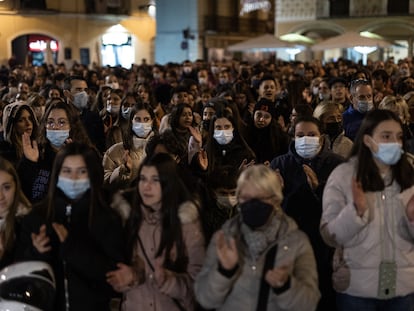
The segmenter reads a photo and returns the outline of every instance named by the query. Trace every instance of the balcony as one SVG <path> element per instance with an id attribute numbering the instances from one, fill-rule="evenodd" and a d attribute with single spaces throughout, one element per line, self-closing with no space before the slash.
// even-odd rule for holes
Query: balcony
<path id="1" fill-rule="evenodd" d="M 245 34 L 266 33 L 271 31 L 271 27 L 268 22 L 269 21 L 249 18 L 230 17 L 222 16 L 204 16 L 204 30 L 207 32 L 214 32 L 222 34 Z"/>
<path id="2" fill-rule="evenodd" d="M 60 0 L 5 0 L 9 3 L 9 7 L 17 10 L 23 14 L 37 14 L 58 13 L 81 14 L 106 15 L 130 15 L 130 0 L 76 0 L 72 1 Z"/>

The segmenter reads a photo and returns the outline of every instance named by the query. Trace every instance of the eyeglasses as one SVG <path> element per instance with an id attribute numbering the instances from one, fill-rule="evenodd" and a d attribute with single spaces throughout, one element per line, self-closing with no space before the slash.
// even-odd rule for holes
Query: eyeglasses
<path id="1" fill-rule="evenodd" d="M 67 119 L 58 119 L 60 120 L 49 119 L 46 123 L 46 128 L 63 128 L 69 125 L 69 123 Z"/>

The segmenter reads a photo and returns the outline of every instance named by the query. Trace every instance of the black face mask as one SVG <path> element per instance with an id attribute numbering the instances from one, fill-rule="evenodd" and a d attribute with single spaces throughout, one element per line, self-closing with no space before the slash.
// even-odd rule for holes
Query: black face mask
<path id="1" fill-rule="evenodd" d="M 241 215 L 243 222 L 253 230 L 261 227 L 266 224 L 273 210 L 273 205 L 265 203 L 257 199 L 252 199 L 239 205 Z"/>
<path id="2" fill-rule="evenodd" d="M 333 122 L 331 123 L 326 123 L 325 126 L 325 130 L 329 137 L 334 138 L 341 134 L 343 130 L 342 122 Z"/>

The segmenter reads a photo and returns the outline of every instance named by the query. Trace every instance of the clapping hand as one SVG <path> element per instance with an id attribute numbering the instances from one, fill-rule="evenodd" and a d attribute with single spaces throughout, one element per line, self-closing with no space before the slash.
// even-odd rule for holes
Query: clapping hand
<path id="1" fill-rule="evenodd" d="M 122 263 L 118 263 L 117 265 L 118 269 L 113 271 L 108 272 L 106 275 L 106 279 L 108 283 L 112 286 L 115 291 L 121 292 L 122 290 L 123 289 L 127 287 L 136 281 L 136 277 L 137 277 L 132 267 L 124 264 Z"/>
<path id="2" fill-rule="evenodd" d="M 251 160 L 250 162 L 246 162 L 249 160 L 245 159 L 244 159 L 239 167 L 239 171 L 242 171 L 247 168 L 254 165 L 255 164 L 255 160 Z"/>
<path id="3" fill-rule="evenodd" d="M 43 253 L 47 252 L 51 250 L 51 246 L 49 245 L 50 239 L 47 235 L 46 232 L 46 225 L 42 225 L 39 230 L 39 234 L 32 233 L 31 236 L 33 246 L 34 246 L 39 253 Z"/>
<path id="4" fill-rule="evenodd" d="M 190 131 L 191 137 L 192 135 L 196 143 L 201 145 L 202 141 L 202 136 L 198 128 L 197 128 L 190 126 L 189 128 L 188 126 L 189 133 Z"/>
<path id="5" fill-rule="evenodd" d="M 231 270 L 235 268 L 238 263 L 239 257 L 235 239 L 231 236 L 227 241 L 222 229 L 216 233 L 216 248 L 217 256 L 222 267 L 227 270 Z"/>
<path id="6" fill-rule="evenodd" d="M 414 222 L 414 194 L 409 201 L 408 201 L 406 209 L 406 213 L 408 218 L 410 222 Z"/>
<path id="7" fill-rule="evenodd" d="M 123 156 L 123 160 L 125 167 L 129 170 L 127 171 L 132 171 L 133 166 L 133 162 L 131 156 L 130 157 L 130 152 L 129 150 L 125 150 Z"/>
<path id="8" fill-rule="evenodd" d="M 288 265 L 284 265 L 282 266 L 273 268 L 272 270 L 268 270 L 265 275 L 265 279 L 268 284 L 272 287 L 275 288 L 279 288 L 284 286 L 288 280 L 289 278 L 289 267 Z"/>
<path id="9" fill-rule="evenodd" d="M 166 271 L 164 267 L 163 266 L 165 257 L 163 255 L 161 256 L 156 258 L 154 262 L 154 277 L 158 287 L 161 287 L 164 283 L 166 279 Z"/>
<path id="10" fill-rule="evenodd" d="M 361 183 L 356 181 L 353 177 L 352 182 L 352 191 L 354 204 L 357 211 L 358 216 L 362 217 L 365 212 L 367 208 L 367 203 L 364 191 L 363 191 Z"/>
<path id="11" fill-rule="evenodd" d="M 68 231 L 64 225 L 56 223 L 52 223 L 52 225 L 58 237 L 60 242 L 62 243 L 66 240 L 68 235 Z"/>
<path id="12" fill-rule="evenodd" d="M 319 183 L 318 178 L 316 174 L 312 169 L 311 167 L 305 164 L 302 165 L 305 174 L 307 178 L 308 183 L 312 190 L 315 190 L 319 185 Z"/>

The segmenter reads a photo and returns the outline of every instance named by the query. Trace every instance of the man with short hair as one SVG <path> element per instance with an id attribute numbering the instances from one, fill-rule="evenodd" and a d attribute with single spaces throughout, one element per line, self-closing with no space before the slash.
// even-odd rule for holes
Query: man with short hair
<path id="1" fill-rule="evenodd" d="M 100 152 L 105 153 L 105 140 L 103 123 L 99 115 L 98 111 L 91 110 L 89 101 L 88 90 L 88 86 L 85 79 L 79 76 L 73 76 L 66 79 L 64 85 L 64 95 L 68 104 L 73 105 L 79 113 L 81 121 L 85 128 L 90 140 Z"/>
<path id="2" fill-rule="evenodd" d="M 347 81 L 342 78 L 338 77 L 330 80 L 329 82 L 331 93 L 331 98 L 333 102 L 342 105 L 343 109 L 347 109 L 351 104 L 347 96 Z"/>
<path id="3" fill-rule="evenodd" d="M 373 91 L 372 86 L 370 81 L 359 79 L 351 82 L 350 91 L 350 99 L 352 104 L 348 108 L 343 114 L 343 124 L 345 135 L 353 141 L 356 136 L 363 119 L 368 111 L 374 108 L 373 101 Z"/>

